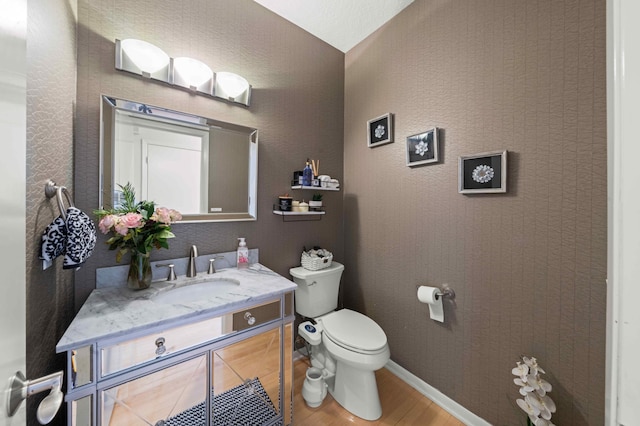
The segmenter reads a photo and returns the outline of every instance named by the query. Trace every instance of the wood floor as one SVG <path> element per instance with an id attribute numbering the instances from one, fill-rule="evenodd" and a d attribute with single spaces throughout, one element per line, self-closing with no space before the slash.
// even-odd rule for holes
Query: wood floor
<path id="1" fill-rule="evenodd" d="M 372 422 L 361 419 L 351 414 L 343 408 L 328 394 L 320 407 L 316 408 L 309 408 L 303 400 L 301 391 L 308 363 L 307 358 L 296 360 L 294 366 L 294 425 L 313 426 L 342 425 L 404 425 L 437 426 L 464 426 L 464 424 L 418 392 L 385 368 L 377 371 L 376 376 L 383 414 L 379 420 Z"/>
<path id="2" fill-rule="evenodd" d="M 102 424 L 113 426 L 146 426 L 156 424 L 158 420 L 167 419 L 193 407 L 205 400 L 207 389 L 207 356 L 211 357 L 212 374 L 211 382 L 218 395 L 230 389 L 243 384 L 245 380 L 259 377 L 260 382 L 271 401 L 279 401 L 280 365 L 280 329 L 276 328 L 195 358 L 142 377 L 129 381 L 104 392 L 104 406 L 102 410 Z M 291 341 L 292 326 L 285 327 L 285 341 Z M 290 411 L 288 404 L 285 408 L 285 422 L 290 423 Z M 291 365 L 291 350 L 285 360 L 285 365 Z"/>
<path id="3" fill-rule="evenodd" d="M 279 401 L 279 358 L 280 332 L 278 328 L 223 348 L 141 378 L 122 384 L 104 393 L 103 424 L 122 426 L 153 425 L 159 419 L 165 419 L 191 407 L 204 400 L 206 394 L 207 356 L 211 356 L 212 372 L 211 380 L 215 389 L 221 392 L 242 383 L 244 378 L 258 377 L 272 401 Z M 294 361 L 294 397 L 293 426 L 382 425 L 462 426 L 465 425 L 386 369 L 377 370 L 376 376 L 383 414 L 379 420 L 372 422 L 358 418 L 344 409 L 328 394 L 320 407 L 313 409 L 308 407 L 302 397 L 302 387 L 309 360 L 304 357 Z M 286 327 L 284 341 L 291 342 L 291 327 Z M 284 410 L 286 425 L 290 422 L 290 408 L 285 406 Z M 287 351 L 287 355 L 283 365 L 291 365 L 291 351 Z M 290 394 L 290 389 L 285 389 L 285 395 Z M 289 374 L 286 383 L 291 383 Z"/>

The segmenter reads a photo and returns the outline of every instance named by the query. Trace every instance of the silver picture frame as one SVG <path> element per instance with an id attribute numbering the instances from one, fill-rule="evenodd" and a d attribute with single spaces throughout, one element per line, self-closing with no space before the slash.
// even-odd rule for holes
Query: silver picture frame
<path id="1" fill-rule="evenodd" d="M 367 121 L 367 135 L 368 147 L 372 148 L 394 142 L 393 141 L 393 113 L 388 113 Z"/>
<path id="2" fill-rule="evenodd" d="M 438 129 L 435 127 L 420 133 L 406 137 L 406 165 L 410 167 L 440 162 L 439 151 Z"/>
<path id="3" fill-rule="evenodd" d="M 507 193 L 507 150 L 501 151 L 493 151 L 470 155 L 460 156 L 458 165 L 459 173 L 459 193 L 465 194 L 488 193 Z"/>

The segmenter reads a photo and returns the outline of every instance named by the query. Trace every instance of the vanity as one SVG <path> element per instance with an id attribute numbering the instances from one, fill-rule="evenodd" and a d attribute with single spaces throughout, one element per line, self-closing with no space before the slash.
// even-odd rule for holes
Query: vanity
<path id="1" fill-rule="evenodd" d="M 191 278 L 180 276 L 175 280 L 157 275 L 159 269 L 151 262 L 155 280 L 149 289 L 134 292 L 118 282 L 127 275 L 127 267 L 100 268 L 96 272 L 96 286 L 56 346 L 57 353 L 66 353 L 67 426 L 133 426 L 292 425 L 293 391 L 293 361 L 294 283 L 260 264 L 250 251 L 251 267 L 240 271 L 235 266 L 235 252 L 197 258 L 196 271 L 207 271 L 206 261 L 215 261 L 216 273 L 201 273 Z M 100 208 L 111 209 L 123 203 L 123 185 L 130 183 L 142 199 L 150 199 L 180 211 L 184 222 L 215 222 L 256 221 L 257 214 L 258 129 L 139 102 L 103 95 L 100 99 Z M 173 259 L 176 271 L 186 271 L 186 259 Z"/>
<path id="2" fill-rule="evenodd" d="M 225 268 L 211 275 L 201 274 L 193 278 L 179 277 L 177 281 L 155 281 L 149 289 L 136 292 L 123 287 L 99 288 L 93 291 L 57 345 L 57 353 L 67 353 L 66 378 L 67 425 L 79 425 L 138 425 L 169 426 L 204 425 L 287 425 L 292 423 L 293 395 L 293 328 L 294 316 L 293 293 L 297 285 L 258 263 L 254 263 L 247 269 Z"/>

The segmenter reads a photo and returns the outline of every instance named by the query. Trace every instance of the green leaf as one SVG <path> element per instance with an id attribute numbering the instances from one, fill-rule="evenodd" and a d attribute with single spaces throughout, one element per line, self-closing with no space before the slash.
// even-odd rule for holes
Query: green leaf
<path id="1" fill-rule="evenodd" d="M 165 229 L 160 232 L 156 234 L 157 238 L 165 238 L 163 239 L 171 238 L 175 238 L 175 234 L 173 234 L 169 229 Z"/>
<path id="2" fill-rule="evenodd" d="M 116 254 L 116 260 L 119 264 L 120 263 L 123 256 L 125 254 L 129 251 L 129 249 L 125 247 L 126 248 L 121 248 Z"/>
<path id="3" fill-rule="evenodd" d="M 101 219 L 105 216 L 112 214 L 111 211 L 108 211 L 103 209 L 99 209 L 97 210 L 93 210 L 93 214 L 97 216 L 98 216 L 99 219 Z"/>
<path id="4" fill-rule="evenodd" d="M 130 182 L 127 182 L 127 184 L 123 186 L 121 185 L 117 185 L 122 189 L 123 195 L 124 200 L 120 207 L 116 210 L 121 213 L 136 212 L 135 194 L 135 190 Z"/>
<path id="5" fill-rule="evenodd" d="M 156 237 L 152 234 L 153 235 L 149 235 L 140 240 L 140 244 L 142 244 L 146 246 L 146 247 L 150 247 L 152 245 L 155 238 Z"/>

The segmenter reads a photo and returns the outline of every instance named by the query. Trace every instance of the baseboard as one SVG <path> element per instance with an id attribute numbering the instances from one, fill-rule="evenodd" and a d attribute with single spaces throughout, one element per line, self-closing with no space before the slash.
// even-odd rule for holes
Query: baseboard
<path id="1" fill-rule="evenodd" d="M 443 409 L 462 422 L 466 425 L 473 426 L 491 426 L 491 424 L 473 413 L 435 388 L 425 382 L 390 359 L 385 366 L 389 371 L 405 382 L 426 397 L 434 402 Z"/>

